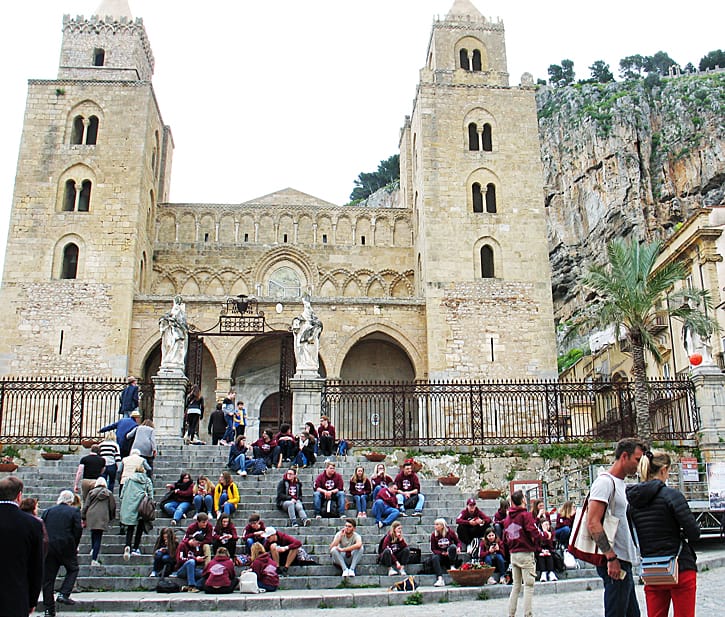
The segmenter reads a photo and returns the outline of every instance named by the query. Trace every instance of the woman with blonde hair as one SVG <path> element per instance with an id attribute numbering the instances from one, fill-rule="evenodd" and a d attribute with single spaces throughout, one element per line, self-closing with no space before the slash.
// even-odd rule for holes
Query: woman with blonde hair
<path id="1" fill-rule="evenodd" d="M 215 486 L 208 478 L 208 477 L 202 474 L 198 476 L 194 491 L 193 502 L 194 509 L 197 513 L 206 512 L 209 516 L 213 516 L 214 510 L 214 492 Z"/>
<path id="2" fill-rule="evenodd" d="M 678 555 L 679 576 L 676 584 L 644 585 L 648 617 L 667 617 L 670 604 L 674 605 L 674 617 L 694 617 L 696 598 L 696 555 L 690 544 L 700 537 L 700 528 L 683 495 L 677 490 L 666 485 L 672 461 L 667 453 L 646 451 L 640 462 L 639 471 L 642 482 L 627 487 L 627 495 L 632 519 L 638 538 L 640 552 L 643 557 Z"/>
<path id="3" fill-rule="evenodd" d="M 269 592 L 275 592 L 279 586 L 279 576 L 276 563 L 261 543 L 253 543 L 251 550 L 251 554 L 252 562 L 250 567 L 257 575 L 257 586 Z"/>
<path id="4" fill-rule="evenodd" d="M 404 537 L 402 525 L 399 521 L 394 521 L 391 525 L 390 531 L 384 537 L 380 543 L 379 548 L 378 562 L 382 565 L 389 567 L 388 576 L 394 576 L 399 573 L 402 576 L 408 576 L 404 568 L 409 563 L 410 557 L 410 548 Z"/>
<path id="5" fill-rule="evenodd" d="M 432 555 L 430 559 L 432 568 L 437 578 L 434 584 L 437 587 L 445 586 L 445 582 L 443 578 L 444 569 L 458 566 L 461 549 L 461 543 L 457 535 L 453 529 L 449 528 L 444 518 L 439 518 L 434 520 L 434 530 L 430 537 L 430 546 Z"/>
<path id="6" fill-rule="evenodd" d="M 566 501 L 561 507 L 557 515 L 555 534 L 556 541 L 563 546 L 567 546 L 569 542 L 569 539 L 576 511 L 576 507 L 573 501 Z"/>

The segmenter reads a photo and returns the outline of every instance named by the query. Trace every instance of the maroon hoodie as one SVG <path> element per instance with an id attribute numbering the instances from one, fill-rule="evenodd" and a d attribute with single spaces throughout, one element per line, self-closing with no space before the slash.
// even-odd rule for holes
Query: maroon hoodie
<path id="1" fill-rule="evenodd" d="M 509 510 L 506 518 L 504 521 L 504 542 L 507 549 L 510 553 L 523 552 L 534 552 L 539 549 L 542 533 L 538 527 L 535 520 L 530 512 L 528 512 L 524 506 L 512 506 Z"/>

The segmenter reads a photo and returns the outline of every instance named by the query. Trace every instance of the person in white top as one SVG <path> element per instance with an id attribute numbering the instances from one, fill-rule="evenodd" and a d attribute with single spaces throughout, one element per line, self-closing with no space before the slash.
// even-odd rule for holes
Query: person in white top
<path id="1" fill-rule="evenodd" d="M 588 530 L 596 544 L 607 560 L 606 566 L 597 566 L 597 571 L 604 584 L 604 597 L 605 617 L 641 617 L 635 591 L 632 566 L 638 562 L 637 552 L 631 534 L 627 518 L 627 503 L 624 478 L 635 473 L 647 447 L 639 439 L 627 438 L 619 441 L 615 450 L 615 461 L 608 471 L 600 475 L 591 485 L 588 518 Z M 602 526 L 602 520 L 614 493 L 612 514 L 620 520 L 614 538 L 608 538 Z"/>
<path id="2" fill-rule="evenodd" d="M 341 568 L 342 572 L 342 577 L 355 577 L 355 569 L 363 554 L 363 543 L 361 537 L 356 530 L 356 523 L 355 519 L 345 517 L 343 529 L 337 533 L 330 546 L 330 551 L 333 564 Z"/>

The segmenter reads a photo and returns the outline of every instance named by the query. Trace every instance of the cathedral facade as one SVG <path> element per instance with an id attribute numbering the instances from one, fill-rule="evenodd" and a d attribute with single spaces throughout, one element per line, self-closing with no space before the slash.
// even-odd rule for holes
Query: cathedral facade
<path id="1" fill-rule="evenodd" d="M 289 188 L 240 204 L 168 203 L 174 144 L 170 128 L 164 125 L 152 83 L 154 59 L 142 20 L 133 18 L 125 1 L 104 1 L 94 17 L 64 18 L 60 64 L 56 80 L 30 80 L 3 277 L 0 375 L 117 376 L 133 374 L 147 380 L 156 373 L 160 359 L 158 320 L 178 294 L 184 298 L 189 322 L 199 331 L 213 328 L 228 297 L 254 296 L 270 331 L 287 331 L 300 306 L 300 296 L 307 291 L 325 329 L 319 344 L 322 376 L 354 380 L 466 380 L 556 377 L 555 339 L 533 79 L 525 74 L 520 86 L 509 86 L 503 23 L 484 18 L 469 0 L 456 0 L 448 14 L 434 23 L 412 111 L 404 120 L 400 142 L 400 188 L 378 205 L 339 206 Z M 233 386 L 254 415 L 279 394 L 280 337 L 205 337 L 202 352 L 202 388 L 208 401 Z"/>

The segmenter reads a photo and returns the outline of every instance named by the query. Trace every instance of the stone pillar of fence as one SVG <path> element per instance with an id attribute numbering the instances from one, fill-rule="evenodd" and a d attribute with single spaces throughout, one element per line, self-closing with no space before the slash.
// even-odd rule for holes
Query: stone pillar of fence
<path id="1" fill-rule="evenodd" d="M 151 377 L 154 384 L 154 424 L 157 441 L 162 441 L 166 443 L 181 443 L 181 429 L 183 421 L 185 395 L 188 382 L 187 378 L 181 373 L 172 376 L 160 374 Z"/>
<path id="2" fill-rule="evenodd" d="M 705 462 L 725 461 L 725 376 L 716 365 L 703 365 L 692 368 L 692 380 L 695 386 L 695 396 L 700 416 L 700 428 L 698 432 L 698 444 Z"/>
<path id="3" fill-rule="evenodd" d="M 316 378 L 290 378 L 289 383 L 293 395 L 292 412 L 292 427 L 295 432 L 303 428 L 306 422 L 312 422 L 314 426 L 318 426 L 321 413 L 321 400 L 325 379 L 318 377 Z"/>

